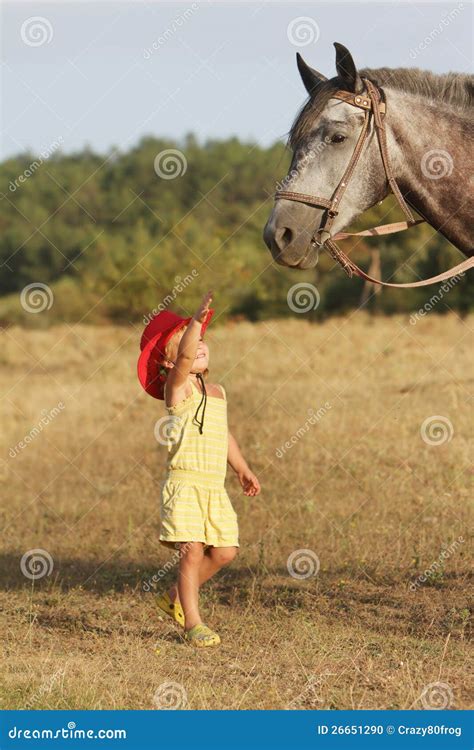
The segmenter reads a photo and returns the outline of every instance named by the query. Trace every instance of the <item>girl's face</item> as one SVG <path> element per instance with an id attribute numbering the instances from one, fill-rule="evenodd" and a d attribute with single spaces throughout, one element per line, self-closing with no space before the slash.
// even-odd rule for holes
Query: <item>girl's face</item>
<path id="1" fill-rule="evenodd" d="M 196 357 L 191 368 L 191 373 L 203 373 L 209 367 L 209 349 L 206 343 L 200 338 L 196 354 Z M 185 329 L 181 329 L 173 338 L 168 348 L 168 359 L 166 360 L 167 366 L 174 366 L 177 357 L 179 345 Z"/>
<path id="2" fill-rule="evenodd" d="M 202 373 L 208 368 L 209 364 L 209 349 L 206 343 L 201 338 L 198 347 L 195 360 L 191 369 L 191 372 L 198 373 Z"/>

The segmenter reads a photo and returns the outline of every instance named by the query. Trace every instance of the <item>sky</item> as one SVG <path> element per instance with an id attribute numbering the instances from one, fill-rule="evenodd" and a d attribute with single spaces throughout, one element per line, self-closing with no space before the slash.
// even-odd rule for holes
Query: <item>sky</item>
<path id="1" fill-rule="evenodd" d="M 180 138 L 193 131 L 200 140 L 234 137 L 266 146 L 284 138 L 306 95 L 295 64 L 296 51 L 313 67 L 330 77 L 335 75 L 333 41 L 337 41 L 349 48 L 358 67 L 418 67 L 440 73 L 451 71 L 468 72 L 472 71 L 472 6 L 467 2 L 322 3 L 278 2 L 267 0 L 256 2 L 159 2 L 145 1 L 71 2 L 27 2 L 16 0 L 2 5 L 2 76 L 1 159 L 30 150 L 37 154 L 60 150 L 65 154 L 79 151 L 86 145 L 103 154 L 113 146 L 125 152 L 145 136 Z"/>

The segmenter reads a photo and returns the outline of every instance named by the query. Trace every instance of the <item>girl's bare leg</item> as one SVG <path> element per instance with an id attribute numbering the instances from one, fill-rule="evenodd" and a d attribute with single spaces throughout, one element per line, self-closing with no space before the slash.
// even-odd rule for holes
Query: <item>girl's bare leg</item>
<path id="1" fill-rule="evenodd" d="M 209 547 L 206 551 L 205 555 L 200 567 L 199 574 L 199 581 L 200 585 L 212 577 L 215 573 L 234 559 L 237 553 L 238 547 Z"/>
<path id="2" fill-rule="evenodd" d="M 204 557 L 204 545 L 199 542 L 190 542 L 182 546 L 182 552 L 179 563 L 178 585 L 177 585 L 179 598 L 184 612 L 186 624 L 187 631 L 201 622 L 198 603 L 199 581 L 199 570 Z"/>
<path id="3" fill-rule="evenodd" d="M 196 584 L 196 573 L 195 566 L 200 558 L 198 570 L 197 584 L 197 588 L 210 578 L 224 566 L 230 563 L 236 557 L 238 547 L 224 547 L 220 548 L 212 547 L 206 549 L 205 554 L 203 551 L 203 545 L 200 543 L 186 543 L 186 548 L 193 550 L 191 554 L 186 551 L 184 551 L 180 560 L 179 577 L 178 584 L 172 587 L 169 592 L 170 597 L 172 601 L 181 601 L 186 619 L 186 623 L 192 622 L 191 628 L 200 621 L 200 618 L 194 621 L 196 614 L 199 618 L 199 612 L 197 603 L 198 599 L 198 591 L 196 594 L 195 614 L 189 620 L 186 616 L 186 611 L 183 603 L 181 590 L 183 589 L 182 581 L 183 577 L 191 572 L 191 580 L 189 585 L 184 584 L 185 598 L 188 592 L 194 592 Z M 194 548 L 200 548 L 198 553 L 194 553 Z M 182 562 L 187 557 L 187 561 L 182 566 Z M 192 593 L 191 600 L 194 595 Z"/>

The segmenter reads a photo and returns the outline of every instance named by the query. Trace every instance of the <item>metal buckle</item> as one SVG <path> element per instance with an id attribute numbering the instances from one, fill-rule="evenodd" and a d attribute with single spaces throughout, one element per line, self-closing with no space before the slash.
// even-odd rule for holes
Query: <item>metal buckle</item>
<path id="1" fill-rule="evenodd" d="M 319 229 L 315 234 L 312 239 L 316 246 L 321 247 L 325 244 L 328 239 L 330 239 L 331 235 L 329 231 L 323 229 Z M 324 240 L 323 238 L 324 235 Z"/>

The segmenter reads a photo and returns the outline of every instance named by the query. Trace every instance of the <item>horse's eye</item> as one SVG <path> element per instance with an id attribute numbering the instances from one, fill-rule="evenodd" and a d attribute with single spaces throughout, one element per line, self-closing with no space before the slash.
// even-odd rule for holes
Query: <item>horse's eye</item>
<path id="1" fill-rule="evenodd" d="M 346 138 L 346 136 L 342 134 L 334 134 L 331 138 L 331 142 L 334 143 L 342 143 Z"/>

